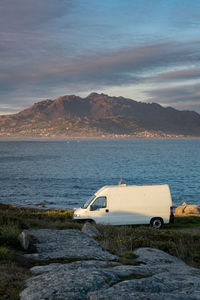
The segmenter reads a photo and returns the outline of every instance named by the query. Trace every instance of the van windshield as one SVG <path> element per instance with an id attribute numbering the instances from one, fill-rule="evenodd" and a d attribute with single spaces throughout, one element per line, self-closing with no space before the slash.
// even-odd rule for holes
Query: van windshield
<path id="1" fill-rule="evenodd" d="M 86 209 L 95 197 L 95 195 L 91 196 L 81 208 Z"/>

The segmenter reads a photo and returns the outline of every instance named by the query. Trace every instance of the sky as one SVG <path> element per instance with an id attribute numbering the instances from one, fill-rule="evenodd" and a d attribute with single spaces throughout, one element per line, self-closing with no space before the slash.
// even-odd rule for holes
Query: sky
<path id="1" fill-rule="evenodd" d="M 165 106 L 170 106 L 182 110 L 192 110 L 200 112 L 200 0 L 194 0 L 41 0 L 0 0 L 0 114 L 7 114 L 16 113 L 36 102 L 46 99 L 54 99 L 60 96 L 74 94 L 84 97 L 92 92 L 103 93 L 112 96 L 120 96 L 150 103 L 155 102 Z"/>

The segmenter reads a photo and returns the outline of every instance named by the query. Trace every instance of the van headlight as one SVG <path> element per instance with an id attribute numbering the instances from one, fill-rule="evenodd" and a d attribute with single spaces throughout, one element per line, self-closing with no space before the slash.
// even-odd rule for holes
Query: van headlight
<path id="1" fill-rule="evenodd" d="M 80 217 L 80 215 L 78 214 L 74 214 L 74 217 Z"/>

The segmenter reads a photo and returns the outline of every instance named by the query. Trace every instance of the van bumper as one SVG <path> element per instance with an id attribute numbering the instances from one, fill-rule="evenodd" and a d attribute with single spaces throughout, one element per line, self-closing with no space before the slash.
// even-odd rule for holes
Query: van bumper
<path id="1" fill-rule="evenodd" d="M 169 223 L 174 223 L 174 215 L 170 215 Z"/>

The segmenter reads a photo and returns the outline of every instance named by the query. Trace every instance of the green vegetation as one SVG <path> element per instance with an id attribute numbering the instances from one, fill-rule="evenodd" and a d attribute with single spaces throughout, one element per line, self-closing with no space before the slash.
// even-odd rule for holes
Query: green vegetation
<path id="1" fill-rule="evenodd" d="M 73 213 L 72 211 L 58 210 L 47 210 L 32 208 L 26 208 L 8 205 L 0 204 L 0 227 L 4 226 L 11 227 L 13 226 L 21 231 L 22 229 L 35 228 L 35 229 L 40 228 L 64 229 L 74 228 L 81 229 L 79 224 L 72 223 L 72 219 Z"/>
<path id="2" fill-rule="evenodd" d="M 0 260 L 11 260 L 13 259 L 13 255 L 9 248 L 8 248 L 5 246 L 1 246 L 0 249 Z"/>
<path id="3" fill-rule="evenodd" d="M 0 204 L 0 299 L 11 299 L 15 300 L 19 299 L 19 293 L 23 286 L 24 281 L 31 276 L 30 268 L 38 263 L 37 262 L 26 258 L 22 255 L 26 252 L 21 248 L 18 238 L 19 233 L 25 229 L 33 228 L 38 229 L 42 228 L 59 229 L 81 229 L 82 225 L 72 222 L 73 212 L 62 210 L 50 210 L 31 208 L 25 208 L 14 206 Z M 134 250 L 140 247 L 151 247 L 160 249 L 165 251 L 180 258 L 192 266 L 200 268 L 200 252 L 199 248 L 200 242 L 200 217 L 183 217 L 175 218 L 174 224 L 165 225 L 162 230 L 153 229 L 147 226 L 111 226 L 95 225 L 102 234 L 98 239 L 102 246 L 104 248 L 120 257 L 120 262 L 124 264 L 139 264 L 135 260 Z M 40 262 L 40 264 L 44 264 L 52 262 L 69 263 L 74 259 L 56 259 L 48 262 Z M 34 247 L 27 250 L 34 251 Z"/>
<path id="4" fill-rule="evenodd" d="M 176 217 L 174 223 L 170 224 L 164 225 L 164 228 L 171 229 L 192 228 L 196 227 L 200 227 L 200 217 L 196 216 L 189 216 L 185 217 Z"/>

